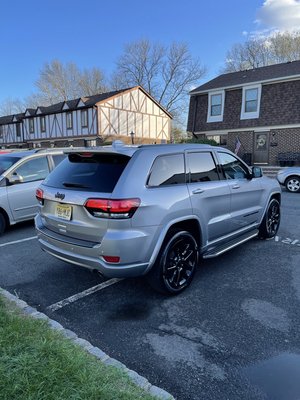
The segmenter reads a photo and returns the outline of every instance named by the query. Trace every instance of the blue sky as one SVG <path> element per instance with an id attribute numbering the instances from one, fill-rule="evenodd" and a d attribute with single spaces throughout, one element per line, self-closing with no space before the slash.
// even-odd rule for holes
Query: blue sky
<path id="1" fill-rule="evenodd" d="M 35 91 L 34 83 L 44 63 L 56 59 L 65 62 L 74 62 L 81 68 L 99 67 L 109 75 L 112 71 L 125 43 L 144 38 L 167 45 L 175 41 L 187 43 L 193 56 L 199 59 L 208 68 L 204 81 L 208 80 L 219 74 L 220 69 L 224 64 L 226 52 L 236 43 L 244 41 L 250 33 L 260 29 L 280 28 L 282 10 L 287 11 L 285 22 L 292 14 L 294 18 L 300 7 L 298 0 L 220 0 L 203 1 L 199 0 L 173 1 L 155 0 L 145 2 L 134 0 L 114 0 L 113 2 L 97 0 L 50 0 L 42 1 L 30 0 L 12 0 L 8 1 L 2 0 L 0 4 L 1 21 L 0 26 L 0 103 L 8 98 L 24 98 Z M 297 16 L 295 24 L 300 24 Z M 254 21 L 260 18 L 260 24 Z"/>

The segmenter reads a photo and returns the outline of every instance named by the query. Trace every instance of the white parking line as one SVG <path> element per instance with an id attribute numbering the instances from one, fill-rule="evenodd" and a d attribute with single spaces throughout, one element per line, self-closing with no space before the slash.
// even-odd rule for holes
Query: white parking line
<path id="1" fill-rule="evenodd" d="M 69 304 L 74 302 L 80 299 L 96 292 L 121 281 L 124 279 L 114 278 L 113 278 L 93 287 L 90 288 L 84 291 L 69 297 L 54 304 L 46 308 L 50 311 L 56 311 L 64 307 Z"/>
<path id="2" fill-rule="evenodd" d="M 37 238 L 37 236 L 35 236 L 27 238 L 14 241 L 6 243 L 0 244 L 0 247 L 2 247 L 10 245 L 19 243 L 27 241 L 33 240 Z"/>

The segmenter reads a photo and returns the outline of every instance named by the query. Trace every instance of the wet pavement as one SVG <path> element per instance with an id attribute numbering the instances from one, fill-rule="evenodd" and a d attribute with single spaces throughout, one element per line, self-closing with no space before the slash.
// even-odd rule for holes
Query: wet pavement
<path id="1" fill-rule="evenodd" d="M 262 361 L 245 369 L 245 373 L 251 383 L 259 388 L 266 395 L 268 399 L 277 400 L 300 400 L 300 354 L 283 353 L 264 361 Z"/>

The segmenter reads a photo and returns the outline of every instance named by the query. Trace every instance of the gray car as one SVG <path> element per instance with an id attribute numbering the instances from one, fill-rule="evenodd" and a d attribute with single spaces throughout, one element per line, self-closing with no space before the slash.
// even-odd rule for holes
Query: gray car
<path id="1" fill-rule="evenodd" d="M 254 237 L 271 238 L 276 234 L 280 221 L 281 188 L 277 181 L 262 176 L 261 168 L 256 167 L 250 168 L 234 154 L 224 148 L 193 144 L 170 145 L 126 146 L 115 142 L 113 146 L 79 151 L 68 151 L 68 156 L 46 179 L 36 192 L 41 207 L 35 221 L 39 242 L 43 250 L 62 260 L 98 271 L 106 277 L 131 277 L 145 275 L 152 286 L 160 292 L 179 293 L 189 285 L 194 275 L 200 256 L 204 258 L 215 257 Z"/>
<path id="2" fill-rule="evenodd" d="M 0 235 L 4 232 L 7 226 L 15 224 L 22 221 L 33 219 L 38 210 L 38 205 L 35 195 L 36 189 L 44 178 L 53 170 L 56 165 L 66 157 L 61 150 L 23 150 L 25 151 L 11 152 L 0 155 Z"/>
<path id="3" fill-rule="evenodd" d="M 286 187 L 286 189 L 290 192 L 296 193 L 300 192 L 300 167 L 292 167 L 288 168 L 285 168 L 281 170 L 277 173 L 277 179 L 280 184 Z"/>

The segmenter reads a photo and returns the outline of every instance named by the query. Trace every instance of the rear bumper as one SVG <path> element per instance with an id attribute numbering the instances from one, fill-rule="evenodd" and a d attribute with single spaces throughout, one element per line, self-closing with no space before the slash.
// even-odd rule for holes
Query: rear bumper
<path id="1" fill-rule="evenodd" d="M 44 227 L 38 214 L 35 219 L 35 223 L 39 244 L 44 251 L 59 259 L 69 263 L 77 265 L 90 269 L 99 271 L 104 276 L 111 278 L 123 278 L 140 276 L 145 274 L 149 266 L 149 262 L 115 263 L 106 263 L 101 254 L 111 255 L 108 253 L 104 253 L 102 244 L 100 243 L 89 246 L 85 245 L 83 246 L 73 241 L 70 243 L 64 240 L 59 240 L 59 235 L 53 234 Z M 141 249 L 140 246 L 135 246 L 135 253 L 140 253 Z M 138 240 L 140 238 L 131 238 L 130 242 Z M 119 244 L 118 249 L 123 248 Z M 113 253 L 113 255 L 119 255 L 114 253 Z"/>

